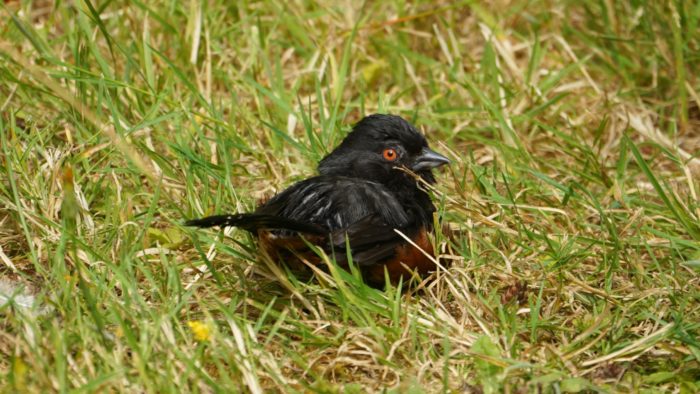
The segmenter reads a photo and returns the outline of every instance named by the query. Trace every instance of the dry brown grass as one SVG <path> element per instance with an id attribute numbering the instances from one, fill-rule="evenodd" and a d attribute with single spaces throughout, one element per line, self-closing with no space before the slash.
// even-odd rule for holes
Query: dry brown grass
<path id="1" fill-rule="evenodd" d="M 0 322 L 0 370 L 4 391 L 212 391 L 427 392 L 696 391 L 700 389 L 699 239 L 700 103 L 697 77 L 700 11 L 691 2 L 634 2 L 504 1 L 453 3 L 237 3 L 65 3 L 9 1 L 0 10 L 7 22 L 0 29 L 0 147 L 0 280 Z M 184 230 L 181 219 L 217 211 L 246 211 L 260 199 L 314 172 L 314 163 L 341 139 L 349 124 L 372 112 L 397 113 L 415 121 L 436 148 L 454 159 L 433 193 L 454 236 L 434 241 L 445 269 L 410 292 L 374 291 L 341 270 L 302 283 L 274 264 L 264 264 L 252 239 L 233 229 L 217 234 Z M 24 297 L 33 293 L 38 305 L 30 309 L 4 301 L 11 289 Z"/>

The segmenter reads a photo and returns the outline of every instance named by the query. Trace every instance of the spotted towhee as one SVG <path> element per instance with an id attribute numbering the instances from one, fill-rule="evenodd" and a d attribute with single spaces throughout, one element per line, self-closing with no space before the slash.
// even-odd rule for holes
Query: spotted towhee
<path id="1" fill-rule="evenodd" d="M 433 230 L 433 215 L 435 208 L 429 196 L 418 184 L 418 176 L 431 185 L 436 182 L 431 169 L 450 163 L 447 158 L 429 149 L 426 139 L 410 123 L 398 116 L 375 114 L 362 119 L 335 150 L 321 160 L 318 166 L 319 175 L 296 183 L 262 204 L 252 213 L 213 216 L 187 221 L 186 225 L 199 227 L 234 226 L 244 229 L 256 235 L 262 248 L 294 269 L 305 266 L 300 260 L 316 263 L 321 261 L 308 245 L 317 245 L 333 256 L 339 265 L 347 268 L 347 247 L 349 245 L 353 262 L 360 270 L 366 283 L 375 286 L 383 286 L 385 282 L 385 269 L 391 282 L 395 283 L 403 276 L 406 281 L 411 273 L 425 274 L 435 269 L 432 257 L 432 247 L 427 234 Z"/>

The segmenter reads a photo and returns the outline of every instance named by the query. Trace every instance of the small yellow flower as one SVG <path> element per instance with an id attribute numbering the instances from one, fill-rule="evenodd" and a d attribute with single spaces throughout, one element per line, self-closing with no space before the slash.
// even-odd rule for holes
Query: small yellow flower
<path id="1" fill-rule="evenodd" d="M 187 323 L 191 330 L 194 336 L 195 340 L 200 342 L 204 342 L 209 340 L 211 335 L 211 329 L 210 325 L 204 322 L 200 321 L 188 321 Z"/>
<path id="2" fill-rule="evenodd" d="M 204 124 L 208 122 L 207 121 L 205 117 L 199 114 L 195 113 L 194 115 L 194 119 L 196 123 L 200 124 Z"/>
<path id="3" fill-rule="evenodd" d="M 18 357 L 14 357 L 12 360 L 12 372 L 14 379 L 14 388 L 19 392 L 27 390 L 26 383 L 26 379 L 28 375 L 29 370 L 28 366 L 22 359 Z"/>

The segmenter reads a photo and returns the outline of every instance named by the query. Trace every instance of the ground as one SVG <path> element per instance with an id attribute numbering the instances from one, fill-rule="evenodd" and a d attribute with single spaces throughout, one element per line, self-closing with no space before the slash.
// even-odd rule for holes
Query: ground
<path id="1" fill-rule="evenodd" d="M 320 1 L 63 2 L 6 0 L 0 12 L 0 223 L 0 384 L 2 392 L 92 391 L 107 392 L 514 392 L 697 392 L 700 388 L 700 83 L 698 79 L 700 3 L 693 1 L 577 1 L 342 2 Z M 431 192 L 452 235 L 438 234 L 433 241 L 442 267 L 432 279 L 405 289 L 371 290 L 350 274 L 333 269 L 308 281 L 295 277 L 261 256 L 253 238 L 239 230 L 205 231 L 182 227 L 184 219 L 215 213 L 248 211 L 260 200 L 315 172 L 315 165 L 363 115 L 377 112 L 399 114 L 412 121 L 453 164 L 437 173 L 438 183 Z"/>

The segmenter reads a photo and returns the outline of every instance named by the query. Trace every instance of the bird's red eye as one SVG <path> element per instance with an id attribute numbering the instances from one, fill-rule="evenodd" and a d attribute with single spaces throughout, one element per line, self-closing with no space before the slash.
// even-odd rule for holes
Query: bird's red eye
<path id="1" fill-rule="evenodd" d="M 384 159 L 391 162 L 395 161 L 398 157 L 398 155 L 395 149 L 391 148 L 386 148 L 388 149 L 384 149 L 382 154 Z"/>

